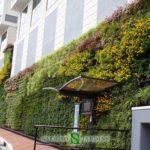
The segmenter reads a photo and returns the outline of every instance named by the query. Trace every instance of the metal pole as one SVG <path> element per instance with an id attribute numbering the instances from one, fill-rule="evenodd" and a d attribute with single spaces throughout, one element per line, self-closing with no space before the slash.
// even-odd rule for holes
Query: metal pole
<path id="1" fill-rule="evenodd" d="M 38 132 L 37 134 L 38 130 L 38 127 L 35 127 L 35 133 L 34 146 L 34 150 L 36 150 L 36 148 L 37 136 Z"/>

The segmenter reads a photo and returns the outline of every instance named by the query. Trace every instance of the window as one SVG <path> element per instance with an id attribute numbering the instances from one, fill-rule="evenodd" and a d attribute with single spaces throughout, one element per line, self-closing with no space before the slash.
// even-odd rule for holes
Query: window
<path id="1" fill-rule="evenodd" d="M 33 0 L 33 5 L 32 10 L 33 8 L 32 17 L 32 23 L 30 24 L 33 24 L 39 19 L 40 15 L 40 5 L 39 5 L 41 1 L 42 0 Z"/>
<path id="2" fill-rule="evenodd" d="M 7 32 L 6 32 L 2 35 L 1 40 L 1 51 L 3 52 L 6 47 L 7 42 L 6 37 L 7 39 Z"/>
<path id="3" fill-rule="evenodd" d="M 28 6 L 23 10 L 21 16 L 22 14 L 21 19 L 21 24 L 25 23 L 27 19 Z"/>
<path id="4" fill-rule="evenodd" d="M 41 0 L 33 0 L 33 11 L 35 9 L 38 4 L 39 4 Z"/>
<path id="5" fill-rule="evenodd" d="M 5 40 L 7 36 L 7 32 L 6 32 L 2 35 L 1 42 L 5 41 Z"/>
<path id="6" fill-rule="evenodd" d="M 27 25 L 28 21 L 27 22 L 28 18 L 28 13 L 27 15 L 28 11 L 28 6 L 22 11 L 21 15 L 21 19 L 20 28 L 19 38 L 20 37 L 25 33 L 27 29 Z"/>
<path id="7" fill-rule="evenodd" d="M 56 0 L 48 0 L 48 8 L 53 5 Z"/>

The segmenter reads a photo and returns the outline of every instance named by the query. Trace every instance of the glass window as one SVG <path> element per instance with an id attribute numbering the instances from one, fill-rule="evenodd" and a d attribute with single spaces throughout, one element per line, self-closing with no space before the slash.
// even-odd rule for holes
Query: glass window
<path id="1" fill-rule="evenodd" d="M 33 24 L 37 21 L 40 16 L 40 5 L 39 5 L 41 1 L 42 0 L 33 0 L 33 6 L 32 10 L 33 8 L 32 17 L 32 24 Z"/>
<path id="2" fill-rule="evenodd" d="M 6 39 L 7 35 L 7 32 L 6 32 L 2 35 L 1 42 L 2 42 Z"/>
<path id="3" fill-rule="evenodd" d="M 48 8 L 53 5 L 56 0 L 48 0 Z"/>
<path id="4" fill-rule="evenodd" d="M 20 37 L 25 33 L 27 29 L 27 25 L 28 21 L 27 22 L 28 18 L 28 13 L 27 15 L 28 11 L 28 6 L 22 11 L 21 15 L 21 19 L 20 28 L 19 38 Z"/>
<path id="5" fill-rule="evenodd" d="M 41 0 L 33 0 L 33 11 L 35 9 L 38 4 L 39 4 Z"/>
<path id="6" fill-rule="evenodd" d="M 23 10 L 21 16 L 22 14 L 21 18 L 21 22 L 22 24 L 26 22 L 27 18 L 28 6 Z"/>
<path id="7" fill-rule="evenodd" d="M 7 39 L 7 32 L 6 32 L 2 35 L 1 40 L 1 51 L 3 52 L 5 50 L 7 42 L 6 37 Z"/>

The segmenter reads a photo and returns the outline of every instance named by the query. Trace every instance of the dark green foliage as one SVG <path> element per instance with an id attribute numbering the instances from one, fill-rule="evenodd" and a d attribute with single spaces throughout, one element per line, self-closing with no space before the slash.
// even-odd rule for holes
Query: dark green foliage
<path id="1" fill-rule="evenodd" d="M 5 100 L 6 96 L 6 92 L 3 87 L 5 85 L 1 84 L 0 87 L 0 123 L 1 127 L 3 125 L 5 125 L 6 121 L 6 101 Z"/>

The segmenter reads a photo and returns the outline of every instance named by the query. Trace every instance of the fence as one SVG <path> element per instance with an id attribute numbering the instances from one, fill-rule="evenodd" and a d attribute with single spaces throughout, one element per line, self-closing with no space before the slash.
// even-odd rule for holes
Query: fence
<path id="1" fill-rule="evenodd" d="M 76 128 L 60 126 L 42 125 L 35 125 L 35 133 L 34 150 L 36 150 L 37 145 L 43 145 L 52 146 L 57 148 L 60 150 L 127 150 L 127 146 L 128 130 L 107 129 L 95 128 Z M 55 133 L 54 135 L 54 131 L 55 129 Z"/>

